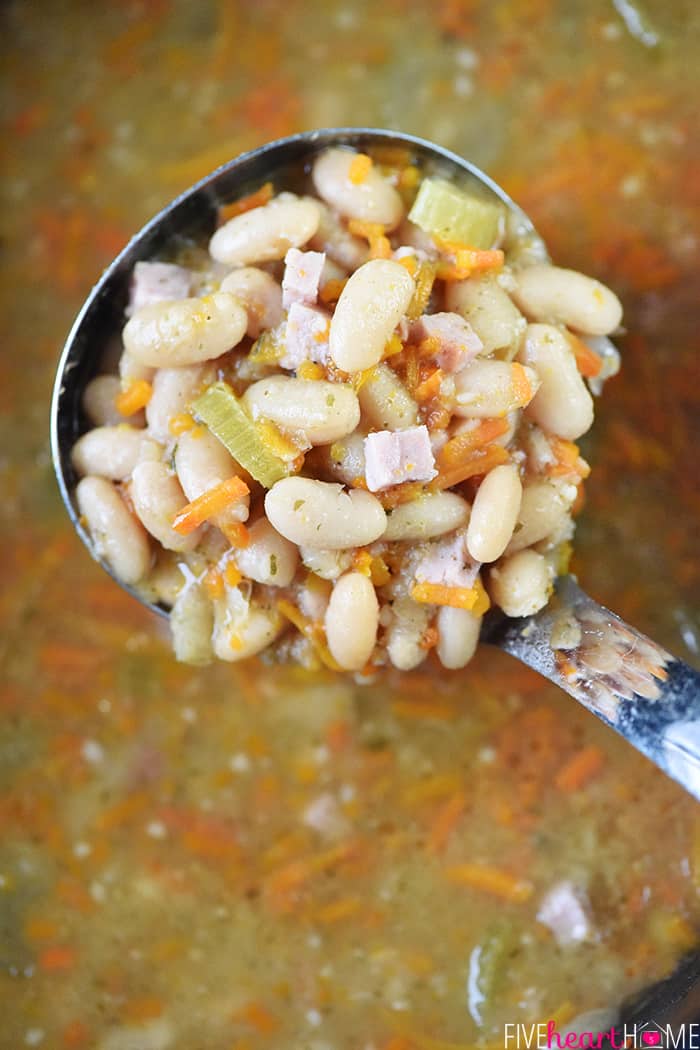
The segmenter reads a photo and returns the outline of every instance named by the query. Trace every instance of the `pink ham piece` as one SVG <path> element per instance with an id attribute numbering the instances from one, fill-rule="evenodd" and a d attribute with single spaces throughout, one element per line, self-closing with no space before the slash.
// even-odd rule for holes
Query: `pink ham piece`
<path id="1" fill-rule="evenodd" d="M 420 342 L 426 339 L 435 339 L 439 347 L 435 354 L 436 363 L 445 372 L 450 374 L 459 371 L 483 350 L 483 344 L 469 323 L 457 313 L 445 312 L 433 314 L 425 314 L 412 324 L 410 332 L 411 342 Z"/>
<path id="2" fill-rule="evenodd" d="M 304 252 L 292 247 L 285 256 L 285 268 L 282 285 L 283 295 L 283 309 L 289 309 L 295 302 L 313 306 L 317 300 L 318 290 L 322 272 L 326 257 L 324 252 L 308 251 Z"/>
<path id="3" fill-rule="evenodd" d="M 364 446 L 366 469 L 365 475 L 368 489 L 373 492 L 407 481 L 428 481 L 435 477 L 434 460 L 429 433 L 425 424 L 398 431 L 382 431 L 371 433 L 365 438 Z"/>
<path id="4" fill-rule="evenodd" d="M 295 370 L 306 360 L 321 364 L 326 364 L 328 352 L 328 339 L 330 327 L 330 316 L 320 308 L 295 302 L 290 307 L 284 333 L 285 351 L 278 364 L 284 369 Z"/>
<path id="5" fill-rule="evenodd" d="M 441 541 L 430 543 L 426 552 L 416 566 L 415 575 L 416 581 L 450 587 L 471 589 L 475 584 L 481 565 L 472 559 L 468 552 L 466 544 L 466 531 L 461 531 Z"/>
<path id="6" fill-rule="evenodd" d="M 184 299 L 190 295 L 192 284 L 192 275 L 190 271 L 178 265 L 159 262 L 137 262 L 134 267 L 130 289 L 130 298 L 126 313 L 128 317 L 144 306 L 160 302 Z"/>
<path id="7" fill-rule="evenodd" d="M 580 893 L 570 881 L 563 881 L 554 885 L 542 899 L 537 915 L 537 920 L 550 928 L 559 946 L 566 946 L 578 943 L 587 939 L 590 933 L 590 925 L 584 901 Z"/>

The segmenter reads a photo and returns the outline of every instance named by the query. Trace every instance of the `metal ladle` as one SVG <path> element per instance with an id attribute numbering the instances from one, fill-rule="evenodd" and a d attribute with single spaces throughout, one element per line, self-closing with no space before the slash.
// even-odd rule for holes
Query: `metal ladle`
<path id="1" fill-rule="evenodd" d="M 71 465 L 70 450 L 87 425 L 81 406 L 85 386 L 98 371 L 106 347 L 120 336 L 134 263 L 160 257 L 178 241 L 206 242 L 217 226 L 220 207 L 254 190 L 271 178 L 286 189 L 303 184 L 315 156 L 327 147 L 340 145 L 372 150 L 406 148 L 423 170 L 444 175 L 461 183 L 479 183 L 480 191 L 506 205 L 510 229 L 546 258 L 544 247 L 527 215 L 487 175 L 457 155 L 427 141 L 399 132 L 360 128 L 309 131 L 267 145 L 236 158 L 180 195 L 143 227 L 105 271 L 87 299 L 69 335 L 59 362 L 52 403 L 51 436 L 53 461 L 61 494 L 75 529 L 93 556 L 95 550 L 75 508 L 74 489 L 78 480 Z M 503 649 L 563 688 L 700 800 L 700 675 L 584 594 L 570 575 L 559 577 L 550 605 L 532 617 L 511 620 L 494 611 L 483 620 L 482 640 Z M 145 600 L 136 590 L 116 581 L 160 616 L 168 610 Z M 101 565 L 116 579 L 104 561 Z"/>

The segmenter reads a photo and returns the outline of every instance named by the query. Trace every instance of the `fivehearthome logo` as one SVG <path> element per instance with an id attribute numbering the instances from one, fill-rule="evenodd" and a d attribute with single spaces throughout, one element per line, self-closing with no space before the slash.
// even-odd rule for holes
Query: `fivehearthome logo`
<path id="1" fill-rule="evenodd" d="M 631 1025 L 611 1026 L 602 1031 L 559 1029 L 554 1020 L 533 1024 L 504 1024 L 504 1050 L 606 1050 L 610 1048 L 614 1050 L 700 1050 L 700 1023 L 681 1024 L 676 1026 L 662 1025 L 652 1021 Z"/>

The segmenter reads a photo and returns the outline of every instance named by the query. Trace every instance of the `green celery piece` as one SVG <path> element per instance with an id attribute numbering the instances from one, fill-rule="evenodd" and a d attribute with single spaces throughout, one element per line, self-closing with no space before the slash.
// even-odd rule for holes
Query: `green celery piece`
<path id="1" fill-rule="evenodd" d="M 498 239 L 503 213 L 501 205 L 488 202 L 456 186 L 444 179 L 436 177 L 427 177 L 423 181 L 410 212 L 408 218 L 426 232 L 440 240 L 479 249 L 490 249 Z"/>
<path id="2" fill-rule="evenodd" d="M 289 473 L 287 465 L 264 445 L 254 424 L 229 385 L 222 380 L 211 385 L 191 406 L 197 416 L 224 445 L 235 460 L 253 477 L 267 489 Z"/>

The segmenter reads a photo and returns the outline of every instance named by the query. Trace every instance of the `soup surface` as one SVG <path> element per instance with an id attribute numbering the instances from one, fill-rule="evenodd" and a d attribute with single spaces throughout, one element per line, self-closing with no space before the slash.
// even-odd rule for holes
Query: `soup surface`
<path id="1" fill-rule="evenodd" d="M 208 1050 L 302 1047 L 311 1050 L 440 1050 L 503 1045 L 503 1024 L 568 1019 L 585 1010 L 609 1007 L 668 972 L 696 941 L 700 919 L 700 829 L 693 801 L 573 702 L 498 652 L 481 650 L 466 672 L 450 674 L 429 663 L 408 677 L 389 671 L 363 687 L 329 674 L 251 664 L 192 669 L 174 663 L 163 627 L 111 582 L 74 537 L 55 490 L 47 442 L 48 401 L 60 344 L 93 279 L 139 225 L 182 188 L 242 150 L 305 127 L 362 123 L 400 127 L 447 145 L 490 171 L 527 209 L 559 264 L 591 273 L 620 292 L 626 318 L 622 375 L 608 384 L 584 455 L 595 465 L 578 528 L 574 567 L 586 589 L 685 659 L 697 661 L 697 422 L 698 158 L 694 120 L 698 12 L 681 1 L 645 15 L 627 4 L 453 1 L 243 4 L 157 0 L 98 5 L 54 0 L 41 5 L 5 3 L 1 16 L 7 54 L 4 71 L 4 232 L 0 302 L 8 333 L 0 357 L 3 565 L 0 775 L 0 1047 Z M 586 926 L 567 944 L 544 920 L 543 900 L 561 885 L 576 892 Z"/>

